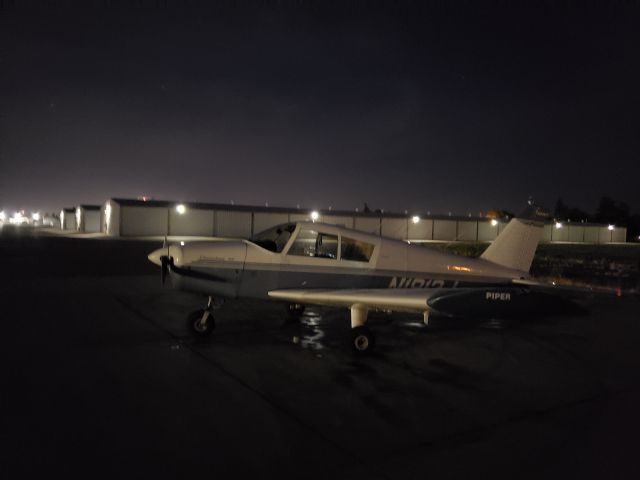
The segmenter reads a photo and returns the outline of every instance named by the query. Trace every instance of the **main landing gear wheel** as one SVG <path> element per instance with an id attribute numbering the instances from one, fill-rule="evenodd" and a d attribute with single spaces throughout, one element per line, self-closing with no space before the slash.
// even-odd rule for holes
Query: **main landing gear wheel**
<path id="1" fill-rule="evenodd" d="M 357 326 L 351 330 L 351 346 L 355 355 L 366 355 L 371 353 L 375 347 L 375 335 L 365 326 Z"/>
<path id="2" fill-rule="evenodd" d="M 206 337 L 211 334 L 215 327 L 215 321 L 211 312 L 205 309 L 201 309 L 190 313 L 187 317 L 187 327 L 192 333 L 199 337 Z"/>
<path id="3" fill-rule="evenodd" d="M 289 319 L 292 320 L 299 320 L 300 318 L 303 314 L 305 310 L 305 305 L 297 304 L 291 303 L 293 304 L 287 304 L 286 307 L 287 314 Z"/>

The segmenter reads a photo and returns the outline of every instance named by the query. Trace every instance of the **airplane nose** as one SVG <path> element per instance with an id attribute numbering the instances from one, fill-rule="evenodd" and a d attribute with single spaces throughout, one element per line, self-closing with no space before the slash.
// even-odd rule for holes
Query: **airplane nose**
<path id="1" fill-rule="evenodd" d="M 159 266 L 161 266 L 161 257 L 167 255 L 167 250 L 166 248 L 162 248 L 154 251 L 148 255 L 148 259 L 153 263 Z"/>

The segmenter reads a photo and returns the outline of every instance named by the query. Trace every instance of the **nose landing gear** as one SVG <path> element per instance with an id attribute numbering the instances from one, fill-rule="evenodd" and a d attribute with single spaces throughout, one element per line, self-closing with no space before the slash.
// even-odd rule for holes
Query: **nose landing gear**
<path id="1" fill-rule="evenodd" d="M 213 314 L 213 310 L 216 306 L 214 299 L 209 296 L 206 309 L 199 309 L 192 312 L 187 316 L 187 327 L 191 333 L 198 337 L 206 337 L 210 335 L 215 328 L 215 320 Z"/>

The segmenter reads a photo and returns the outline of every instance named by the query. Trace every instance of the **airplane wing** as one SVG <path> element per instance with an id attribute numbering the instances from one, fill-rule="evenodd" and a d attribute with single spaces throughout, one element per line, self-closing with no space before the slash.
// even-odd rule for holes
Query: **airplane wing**
<path id="1" fill-rule="evenodd" d="M 269 297 L 287 301 L 291 303 L 308 304 L 351 308 L 355 307 L 371 310 L 388 310 L 420 313 L 433 312 L 452 317 L 475 317 L 502 318 L 544 314 L 552 312 L 560 313 L 577 311 L 573 301 L 596 295 L 621 296 L 619 289 L 593 287 L 589 288 L 541 283 L 527 280 L 514 280 L 511 284 L 466 288 L 400 289 L 288 289 L 269 291 Z"/>
<path id="2" fill-rule="evenodd" d="M 318 289 L 284 289 L 271 291 L 267 294 L 272 298 L 284 300 L 294 303 L 309 304 L 343 307 L 361 306 L 370 309 L 391 310 L 415 312 L 424 312 L 429 310 L 428 300 L 440 293 L 440 289 Z"/>

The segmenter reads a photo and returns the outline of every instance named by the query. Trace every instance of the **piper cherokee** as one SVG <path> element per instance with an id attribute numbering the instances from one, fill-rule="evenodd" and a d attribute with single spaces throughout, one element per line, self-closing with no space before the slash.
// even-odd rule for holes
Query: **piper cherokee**
<path id="1" fill-rule="evenodd" d="M 375 345 L 375 335 L 366 325 L 369 310 L 419 312 L 427 325 L 431 314 L 450 317 L 506 318 L 537 313 L 555 302 L 548 302 L 552 288 L 529 280 L 529 272 L 536 249 L 543 233 L 543 223 L 547 213 L 531 204 L 520 217 L 513 218 L 479 258 L 468 258 L 338 226 L 311 222 L 288 223 L 275 226 L 248 239 L 228 239 L 164 246 L 148 255 L 149 260 L 161 267 L 162 284 L 169 275 L 174 289 L 203 294 L 208 297 L 207 306 L 188 315 L 189 327 L 196 336 L 209 336 L 215 327 L 213 308 L 226 298 L 272 299 L 286 302 L 294 313 L 302 311 L 307 304 L 349 308 L 352 328 L 350 342 L 355 354 L 371 353 Z"/>

